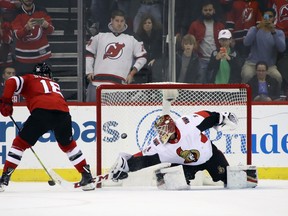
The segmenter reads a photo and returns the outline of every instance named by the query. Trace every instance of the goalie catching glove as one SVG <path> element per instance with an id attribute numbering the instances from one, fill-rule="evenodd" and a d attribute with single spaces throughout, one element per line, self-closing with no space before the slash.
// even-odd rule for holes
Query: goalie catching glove
<path id="1" fill-rule="evenodd" d="M 225 126 L 230 130 L 235 130 L 237 127 L 238 123 L 238 119 L 236 115 L 236 114 L 229 112 L 223 112 L 218 114 L 220 115 L 219 118 L 219 123 L 218 125 L 214 127 L 218 132 L 219 128 L 223 128 Z"/>
<path id="2" fill-rule="evenodd" d="M 6 116 L 11 116 L 13 112 L 13 104 L 11 99 L 2 97 L 1 99 L 0 97 L 0 111 L 3 116 L 8 117 Z"/>

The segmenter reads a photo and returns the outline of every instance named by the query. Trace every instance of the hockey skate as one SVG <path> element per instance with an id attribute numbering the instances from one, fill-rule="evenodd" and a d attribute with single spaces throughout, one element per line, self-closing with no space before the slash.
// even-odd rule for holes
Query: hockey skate
<path id="1" fill-rule="evenodd" d="M 85 171 L 81 173 L 82 177 L 81 182 L 80 180 L 79 184 L 81 187 L 83 191 L 88 191 L 93 190 L 95 189 L 95 185 L 94 180 L 91 174 L 90 167 L 89 165 L 86 165 L 83 167 Z"/>
<path id="2" fill-rule="evenodd" d="M 12 168 L 8 168 L 6 172 L 3 172 L 3 173 L 0 179 L 0 192 L 1 192 L 5 191 L 5 187 L 8 186 L 10 179 L 11 176 L 14 171 L 14 169 Z"/>
<path id="3" fill-rule="evenodd" d="M 127 159 L 131 157 L 131 155 L 122 153 L 120 153 L 118 157 L 118 158 L 115 163 L 112 167 L 110 171 L 112 175 L 111 180 L 115 182 L 119 182 L 117 181 L 120 180 L 124 179 L 128 177 L 129 168 L 128 166 Z"/>

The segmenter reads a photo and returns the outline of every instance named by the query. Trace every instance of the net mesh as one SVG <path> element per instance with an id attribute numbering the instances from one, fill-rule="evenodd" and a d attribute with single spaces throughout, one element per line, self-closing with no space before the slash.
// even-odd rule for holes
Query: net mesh
<path id="1" fill-rule="evenodd" d="M 237 105 L 246 105 L 247 101 L 247 93 L 246 89 L 228 90 L 230 89 L 213 89 L 213 91 L 204 90 L 186 89 L 178 89 L 179 95 L 176 100 L 173 104 L 174 106 L 181 105 L 183 106 L 188 105 L 212 105 L 210 104 L 219 105 L 224 104 Z M 104 106 L 144 106 L 149 104 L 154 105 L 161 104 L 163 100 L 163 89 L 144 89 L 139 90 L 135 89 L 119 91 L 119 88 L 114 90 L 110 89 L 104 91 L 101 95 L 101 105 Z"/>

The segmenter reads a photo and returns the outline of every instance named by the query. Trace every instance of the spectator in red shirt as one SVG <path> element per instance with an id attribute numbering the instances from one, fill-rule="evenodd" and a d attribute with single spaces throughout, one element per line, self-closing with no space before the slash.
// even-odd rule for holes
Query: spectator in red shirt
<path id="1" fill-rule="evenodd" d="M 13 34 L 10 23 L 8 22 L 1 22 L 1 19 L 0 21 L 0 67 L 2 66 L 4 67 L 12 64 L 12 57 L 11 46 L 10 46 L 13 41 Z"/>
<path id="2" fill-rule="evenodd" d="M 22 4 L 18 11 L 17 15 L 18 14 L 12 23 L 12 28 L 14 32 L 16 39 L 15 53 L 16 61 L 16 70 L 18 75 L 21 75 L 29 73 L 32 71 L 35 64 L 41 62 L 45 62 L 49 64 L 49 59 L 51 56 L 51 51 L 47 36 L 54 31 L 54 27 L 52 24 L 50 16 L 47 13 L 46 9 L 38 6 L 33 3 L 33 0 L 22 0 Z"/>
<path id="3" fill-rule="evenodd" d="M 195 21 L 190 25 L 188 33 L 194 35 L 199 46 L 198 52 L 199 58 L 199 78 L 198 83 L 207 83 L 211 78 L 211 74 L 207 74 L 207 68 L 210 58 L 212 51 L 220 47 L 218 40 L 218 35 L 220 30 L 224 29 L 224 24 L 217 19 L 216 13 L 213 2 L 214 1 L 208 0 L 202 2 L 202 15 Z"/>

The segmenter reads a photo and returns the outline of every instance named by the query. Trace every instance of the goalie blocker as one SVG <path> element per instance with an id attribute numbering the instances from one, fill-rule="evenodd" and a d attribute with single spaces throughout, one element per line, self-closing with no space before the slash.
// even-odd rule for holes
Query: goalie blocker
<path id="1" fill-rule="evenodd" d="M 257 170 L 256 166 L 227 166 L 227 185 L 224 185 L 229 189 L 256 188 L 258 181 L 258 177 Z M 187 185 L 183 169 L 181 165 L 173 167 L 162 168 L 155 171 L 155 174 L 158 188 L 164 190 L 182 190 L 189 189 L 189 186 Z"/>

